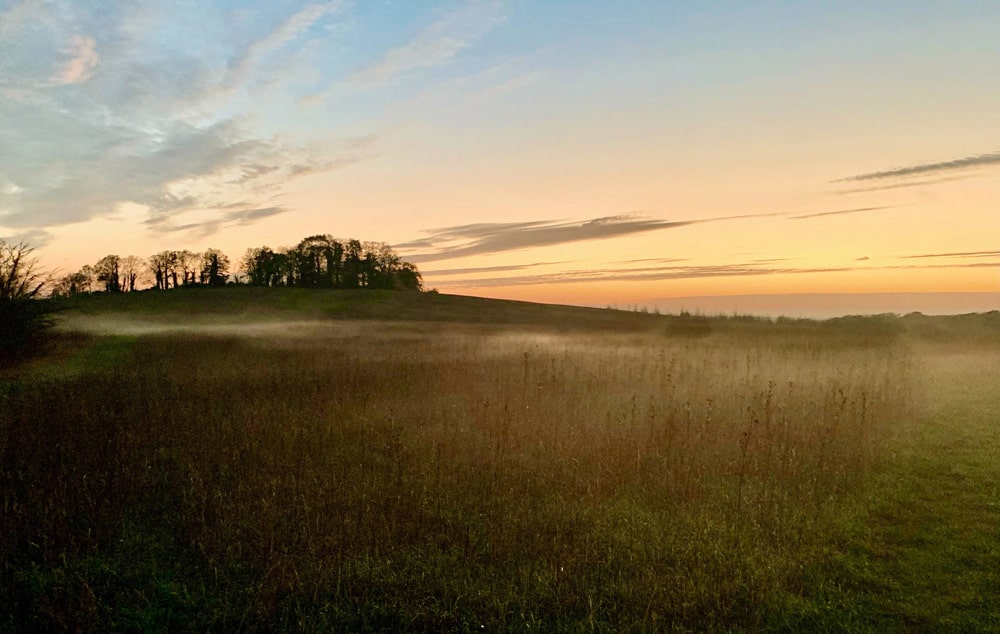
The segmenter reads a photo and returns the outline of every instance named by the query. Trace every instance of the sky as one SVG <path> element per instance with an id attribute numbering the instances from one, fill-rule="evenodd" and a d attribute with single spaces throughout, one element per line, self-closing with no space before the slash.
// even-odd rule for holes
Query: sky
<path id="1" fill-rule="evenodd" d="M 221 249 L 237 262 L 249 246 L 289 247 L 313 233 L 389 242 L 441 292 L 581 305 L 710 308 L 787 313 L 921 309 L 942 312 L 1000 308 L 1000 3 L 985 1 L 712 2 L 551 0 L 369 0 L 213 2 L 186 0 L 0 0 L 0 238 L 32 244 L 48 268 L 67 274 L 110 253 L 145 256 L 166 249 Z"/>

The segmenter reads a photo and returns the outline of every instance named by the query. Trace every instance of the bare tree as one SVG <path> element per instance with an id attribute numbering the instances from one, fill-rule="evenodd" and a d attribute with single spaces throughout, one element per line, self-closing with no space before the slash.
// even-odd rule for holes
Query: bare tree
<path id="1" fill-rule="evenodd" d="M 33 255 L 33 249 L 24 243 L 10 244 L 0 238 L 0 356 L 4 357 L 18 353 L 43 330 L 51 325 L 49 311 L 40 300 L 43 289 L 49 281 L 50 276 L 39 268 L 38 261 Z"/>
<path id="2" fill-rule="evenodd" d="M 146 269 L 146 263 L 143 259 L 133 255 L 122 257 L 120 263 L 123 290 L 130 292 L 135 291 L 137 283 Z"/>
<path id="3" fill-rule="evenodd" d="M 162 251 L 150 257 L 148 261 L 149 270 L 153 273 L 155 281 L 156 288 L 165 290 L 171 287 L 171 281 L 173 281 L 173 285 L 177 286 L 177 252 L 173 251 Z"/>
<path id="4" fill-rule="evenodd" d="M 67 297 L 81 293 L 90 292 L 93 279 L 94 279 L 93 270 L 90 265 L 86 265 L 78 271 L 64 276 L 57 281 L 52 290 L 51 295 L 55 297 Z"/>
<path id="5" fill-rule="evenodd" d="M 182 283 L 184 286 L 197 284 L 197 273 L 199 268 L 200 256 L 188 250 L 176 251 L 176 262 L 182 273 Z M 175 279 L 175 286 L 177 285 Z"/>

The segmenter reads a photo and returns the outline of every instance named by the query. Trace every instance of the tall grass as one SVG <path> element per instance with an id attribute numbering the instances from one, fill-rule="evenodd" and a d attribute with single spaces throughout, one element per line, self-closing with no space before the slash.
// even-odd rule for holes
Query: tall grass
<path id="1" fill-rule="evenodd" d="M 882 459 L 912 400 L 908 354 L 893 339 L 874 347 L 819 333 L 742 336 L 563 335 L 373 324 L 342 337 L 334 327 L 291 338 L 145 337 L 138 341 L 129 360 L 109 371 L 9 389 L 0 402 L 0 563 L 0 597 L 8 628 L 336 629 L 368 630 L 753 628 L 764 624 L 774 599 L 799 587 L 802 564 L 825 546 L 836 513 Z"/>

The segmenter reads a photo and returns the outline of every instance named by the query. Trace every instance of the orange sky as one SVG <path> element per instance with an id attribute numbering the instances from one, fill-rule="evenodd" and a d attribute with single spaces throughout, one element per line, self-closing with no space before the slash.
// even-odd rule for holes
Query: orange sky
<path id="1" fill-rule="evenodd" d="M 158 250 L 220 248 L 235 261 L 251 246 L 287 247 L 314 233 L 390 242 L 424 271 L 426 285 L 447 292 L 562 303 L 652 305 L 664 297 L 814 293 L 1000 292 L 1000 84 L 982 81 L 1000 66 L 1000 5 L 959 8 L 846 2 L 830 8 L 783 1 L 763 7 L 728 1 L 703 10 L 649 0 L 613 7 L 587 2 L 570 7 L 510 0 L 451 0 L 380 5 L 313 2 L 191 8 L 151 2 L 112 2 L 103 14 L 80 5 L 37 16 L 31 2 L 0 9 L 0 52 L 9 63 L 0 80 L 0 114 L 9 125 L 0 152 L 0 236 L 36 244 L 47 266 L 66 273 L 110 253 L 146 256 Z"/>

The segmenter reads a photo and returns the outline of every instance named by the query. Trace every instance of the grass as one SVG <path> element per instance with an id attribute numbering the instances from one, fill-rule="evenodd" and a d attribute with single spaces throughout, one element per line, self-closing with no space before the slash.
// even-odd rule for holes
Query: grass
<path id="1" fill-rule="evenodd" d="M 60 373 L 45 364 L 8 376 L 0 407 L 0 630 L 487 631 L 848 631 L 997 629 L 997 477 L 995 413 L 1000 400 L 990 318 L 957 357 L 960 327 L 949 321 L 927 336 L 890 317 L 823 324 L 740 319 L 678 318 L 437 296 L 369 293 L 360 307 L 346 294 L 223 289 L 82 300 L 66 323 L 168 323 L 181 317 L 208 326 L 226 316 L 228 327 L 92 338 L 64 335 L 73 344 L 52 354 L 73 372 Z"/>
<path id="2" fill-rule="evenodd" d="M 919 347 L 926 374 L 922 389 L 928 393 L 928 408 L 911 434 L 899 440 L 896 459 L 876 478 L 870 493 L 846 525 L 837 552 L 814 571 L 813 600 L 798 609 L 812 616 L 814 620 L 796 623 L 790 630 L 809 629 L 819 623 L 835 623 L 854 631 L 916 631 L 961 632 L 1000 630 L 1000 465 L 996 450 L 1000 443 L 997 414 L 1000 410 L 1000 350 L 962 349 L 924 344 Z"/>

